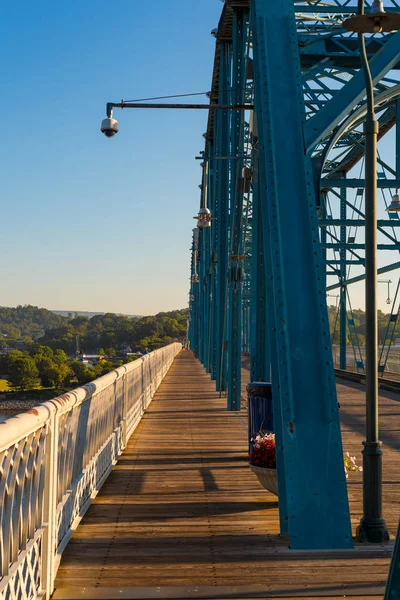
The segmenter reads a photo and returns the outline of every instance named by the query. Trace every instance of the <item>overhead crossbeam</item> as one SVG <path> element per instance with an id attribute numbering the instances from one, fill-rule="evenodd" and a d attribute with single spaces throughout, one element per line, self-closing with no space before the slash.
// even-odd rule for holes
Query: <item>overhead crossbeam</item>
<path id="1" fill-rule="evenodd" d="M 312 117 L 307 122 L 304 129 L 305 147 L 306 152 L 310 154 L 315 148 L 350 112 L 360 101 L 363 97 L 365 93 L 365 83 L 361 69 L 335 96 L 334 98 Z M 400 55 L 400 31 L 392 36 L 373 58 L 370 62 L 371 76 L 375 84 L 399 61 Z"/>

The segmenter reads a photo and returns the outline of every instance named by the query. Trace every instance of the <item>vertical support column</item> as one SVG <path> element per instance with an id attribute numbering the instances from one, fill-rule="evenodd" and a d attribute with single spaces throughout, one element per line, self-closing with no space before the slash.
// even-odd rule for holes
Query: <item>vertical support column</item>
<path id="1" fill-rule="evenodd" d="M 204 321 L 203 344 L 203 362 L 206 372 L 210 373 L 210 353 L 209 349 L 210 341 L 210 318 L 211 290 L 210 265 L 211 243 L 211 227 L 203 228 L 203 249 L 204 279 L 203 283 L 204 293 Z M 205 160 L 204 164 L 202 184 L 202 192 L 204 200 L 204 206 L 209 207 L 209 171 L 210 165 L 208 160 Z"/>
<path id="2" fill-rule="evenodd" d="M 282 412 L 282 406 L 280 384 L 280 373 L 279 352 L 276 322 L 276 310 L 275 305 L 276 299 L 274 291 L 275 283 L 273 276 L 273 259 L 270 235 L 270 206 L 268 200 L 268 190 L 264 160 L 259 160 L 260 154 L 258 150 L 261 143 L 257 142 L 257 149 L 253 153 L 254 168 L 253 185 L 253 199 L 258 205 L 258 213 L 260 221 L 263 263 L 256 268 L 256 275 L 264 283 L 260 290 L 260 310 L 264 309 L 262 315 L 260 312 L 260 323 L 264 322 L 264 329 L 265 339 L 259 340 L 260 348 L 265 351 L 265 362 L 260 364 L 260 375 L 263 380 L 264 368 L 271 377 L 273 392 L 273 406 L 276 447 L 277 479 L 278 483 L 280 530 L 281 535 L 289 535 L 289 524 L 286 470 L 284 456 L 284 416 Z M 263 267 L 264 275 L 260 276 L 257 271 Z M 257 87 L 255 93 L 255 104 L 259 105 L 257 98 Z M 265 149 L 261 146 L 260 152 Z M 264 378 L 268 381 L 268 375 Z"/>
<path id="3" fill-rule="evenodd" d="M 400 99 L 397 99 L 396 104 L 396 179 L 400 180 Z"/>
<path id="4" fill-rule="evenodd" d="M 128 401 L 128 393 L 127 376 L 126 372 L 123 376 L 123 395 L 122 418 L 121 426 L 122 430 L 122 447 L 125 448 L 127 443 L 127 423 Z"/>
<path id="5" fill-rule="evenodd" d="M 226 391 L 226 315 L 227 293 L 228 249 L 228 224 L 229 208 L 228 204 L 229 192 L 229 160 L 217 160 L 217 223 L 218 233 L 217 262 L 216 319 L 217 340 L 216 349 L 216 391 Z M 230 42 L 220 42 L 220 79 L 219 104 L 228 104 L 228 90 L 231 84 L 229 65 L 230 65 Z M 217 111 L 217 140 L 216 157 L 226 157 L 229 152 L 229 111 Z"/>
<path id="6" fill-rule="evenodd" d="M 241 353 L 242 319 L 243 269 L 243 187 L 240 186 L 242 161 L 233 159 L 230 163 L 230 247 L 228 271 L 228 325 L 227 329 L 228 349 L 228 410 L 240 410 L 241 400 Z M 240 8 L 233 11 L 233 19 L 232 92 L 229 96 L 231 104 L 242 104 L 244 100 L 245 74 L 246 66 L 247 12 Z M 232 110 L 231 115 L 230 139 L 230 155 L 234 157 L 243 152 L 244 138 L 244 112 Z"/>
<path id="7" fill-rule="evenodd" d="M 250 355 L 250 381 L 259 381 L 270 382 L 270 367 L 269 334 L 267 326 L 267 297 L 265 282 L 265 263 L 263 237 L 263 228 L 262 216 L 260 208 L 260 198 L 258 178 L 256 176 L 257 170 L 255 170 L 253 178 L 253 214 L 252 225 L 251 302 L 251 318 Z M 257 153 L 253 151 L 253 163 L 255 163 L 257 157 Z"/>
<path id="8" fill-rule="evenodd" d="M 212 256 L 212 299 L 213 297 L 212 306 L 212 330 L 211 353 L 211 379 L 215 381 L 217 380 L 218 364 L 218 354 L 217 350 L 218 346 L 218 315 L 217 315 L 219 308 L 218 297 L 217 258 L 217 251 L 214 249 Z"/>
<path id="9" fill-rule="evenodd" d="M 206 315 L 205 311 L 206 299 L 206 292 L 205 285 L 206 287 L 205 271 L 206 267 L 205 262 L 205 240 L 204 229 L 199 229 L 199 282 L 198 286 L 199 290 L 199 330 L 198 353 L 198 357 L 201 363 L 204 365 L 204 346 L 206 330 Z"/>
<path id="10" fill-rule="evenodd" d="M 385 591 L 384 600 L 398 600 L 400 597 L 400 520 L 399 524 L 394 548 L 391 563 L 389 574 Z"/>
<path id="11" fill-rule="evenodd" d="M 325 268 L 320 247 L 311 161 L 305 154 L 304 139 L 305 109 L 293 0 L 251 0 L 256 99 L 259 140 L 259 162 L 264 172 L 267 189 L 263 187 L 261 204 L 268 204 L 269 229 L 265 237 L 270 249 L 271 262 L 267 282 L 267 287 L 273 282 L 274 312 L 270 311 L 276 336 L 275 356 L 272 362 L 272 379 L 275 393 L 274 406 L 280 407 L 282 419 L 284 472 L 287 492 L 288 526 L 291 549 L 352 548 L 352 540 L 332 355 L 324 282 Z"/>
<path id="12" fill-rule="evenodd" d="M 317 204 L 317 215 L 319 219 L 326 219 L 327 213 L 327 193 L 325 190 L 321 191 L 319 189 L 319 178 L 318 180 L 318 187 L 316 190 L 316 194 L 319 195 L 319 207 Z M 323 226 L 320 230 L 320 237 L 322 246 L 321 249 L 322 256 L 324 263 L 324 282 L 323 284 L 326 289 L 327 271 L 326 261 L 327 257 L 327 249 L 325 245 L 327 241 L 327 228 Z"/>
<path id="13" fill-rule="evenodd" d="M 217 252 L 217 228 L 216 219 L 211 220 L 210 243 L 210 267 L 211 271 L 210 280 L 210 299 L 211 297 L 210 313 L 209 366 L 210 374 L 212 380 L 216 380 L 216 321 L 216 306 L 217 284 L 216 260 Z M 215 217 L 217 212 L 216 195 L 215 183 L 216 179 L 215 174 L 215 162 L 214 158 L 215 148 L 215 144 L 214 140 L 208 140 L 208 150 L 207 154 L 209 158 L 208 183 L 208 190 L 209 208 L 213 217 Z"/>
<path id="14" fill-rule="evenodd" d="M 249 353 L 250 349 L 249 345 L 250 331 L 250 319 L 249 304 L 247 300 L 242 306 L 242 324 L 243 322 L 242 331 L 242 353 Z"/>
<path id="15" fill-rule="evenodd" d="M 191 276 L 190 312 L 189 335 L 190 344 L 191 348 L 197 357 L 198 351 L 198 341 L 199 319 L 199 308 L 198 301 L 199 279 L 197 273 L 197 256 L 199 236 L 198 235 L 198 228 L 193 229 L 192 245 Z"/>
<path id="16" fill-rule="evenodd" d="M 46 600 L 49 600 L 54 590 L 55 574 L 55 553 L 56 547 L 57 525 L 56 509 L 57 505 L 58 457 L 58 416 L 54 408 L 48 425 L 48 429 L 45 442 L 46 446 L 45 457 L 46 462 L 45 471 L 45 480 L 43 494 L 43 522 L 46 524 L 43 536 L 42 557 L 42 591 L 44 591 Z"/>
<path id="17" fill-rule="evenodd" d="M 347 332 L 347 287 L 345 283 L 347 275 L 346 271 L 347 265 L 347 253 L 346 249 L 347 241 L 347 229 L 346 225 L 341 225 L 340 230 L 340 242 L 341 246 L 340 253 L 340 279 L 341 283 L 340 292 L 340 369 L 347 369 L 347 346 L 346 342 Z M 340 191 L 340 219 L 345 222 L 347 215 L 347 207 L 346 203 L 347 197 L 347 187 L 342 187 Z M 341 175 L 346 178 L 346 172 Z"/>

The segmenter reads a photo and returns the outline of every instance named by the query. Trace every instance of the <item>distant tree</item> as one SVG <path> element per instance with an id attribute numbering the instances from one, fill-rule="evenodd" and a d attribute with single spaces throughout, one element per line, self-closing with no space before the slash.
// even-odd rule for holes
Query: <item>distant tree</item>
<path id="1" fill-rule="evenodd" d="M 137 347 L 141 352 L 148 351 L 149 351 L 149 349 L 152 337 L 145 337 L 138 342 Z"/>
<path id="2" fill-rule="evenodd" d="M 88 317 L 82 316 L 76 316 L 69 322 L 71 326 L 73 326 L 77 332 L 81 333 L 85 333 L 87 329 L 89 322 L 89 321 Z"/>
<path id="3" fill-rule="evenodd" d="M 109 347 L 105 349 L 105 355 L 108 356 L 116 356 L 117 354 L 117 353 L 116 349 L 112 347 Z"/>
<path id="4" fill-rule="evenodd" d="M 43 387 L 59 387 L 63 385 L 69 385 L 72 373 L 66 362 L 57 362 L 51 358 L 45 356 L 36 360 L 36 364 Z"/>
<path id="5" fill-rule="evenodd" d="M 125 363 L 129 363 L 139 359 L 139 356 L 138 356 L 130 355 L 132 356 L 127 356 L 125 360 Z"/>
<path id="6" fill-rule="evenodd" d="M 365 346 L 365 335 L 358 333 L 357 338 L 358 336 L 358 341 L 360 346 Z"/>
<path id="7" fill-rule="evenodd" d="M 55 349 L 54 352 L 53 357 L 54 355 L 54 360 L 58 365 L 62 365 L 67 363 L 67 355 L 64 351 L 60 349 Z"/>
<path id="8" fill-rule="evenodd" d="M 179 310 L 159 313 L 158 315 L 135 318 L 108 313 L 95 315 L 89 319 L 84 316 L 69 314 L 68 318 L 37 307 L 23 306 L 14 309 L 0 308 L 0 339 L 8 346 L 17 348 L 20 338 L 28 343 L 29 355 L 41 354 L 50 358 L 58 364 L 63 364 L 65 354 L 74 355 L 76 348 L 76 339 L 78 335 L 80 348 L 87 353 L 94 353 L 98 347 L 104 355 L 114 356 L 118 353 L 115 349 L 124 345 L 130 346 L 133 350 L 150 350 L 158 348 L 176 338 L 184 337 L 186 330 L 187 310 Z M 63 354 L 56 354 L 56 351 L 63 351 Z"/>
<path id="9" fill-rule="evenodd" d="M 77 380 L 79 385 L 83 385 L 92 381 L 97 377 L 96 373 L 94 369 L 89 367 L 82 363 L 77 361 L 72 361 L 70 367 Z"/>
<path id="10" fill-rule="evenodd" d="M 40 309 L 37 307 L 28 305 L 26 306 L 20 306 L 13 308 L 0 307 L 0 331 L 9 337 L 16 338 L 24 338 L 35 339 L 43 335 L 47 329 L 58 326 L 64 321 L 63 317 L 45 309 Z"/>
<path id="11" fill-rule="evenodd" d="M 53 387 L 54 385 L 55 371 L 57 366 L 52 359 L 46 356 L 35 355 L 35 361 L 42 386 L 47 387 Z"/>
<path id="12" fill-rule="evenodd" d="M 21 389 L 29 389 L 36 386 L 39 381 L 39 372 L 34 359 L 28 355 L 24 355 L 20 356 L 8 357 L 8 365 L 7 378 L 12 385 Z"/>
<path id="13" fill-rule="evenodd" d="M 119 366 L 121 365 L 117 365 L 109 361 L 104 360 L 100 360 L 97 364 L 95 368 L 96 376 L 99 377 L 108 373 L 114 370 Z"/>
<path id="14" fill-rule="evenodd" d="M 30 349 L 30 354 L 36 359 L 34 360 L 38 360 L 42 357 L 46 357 L 50 359 L 52 359 L 54 355 L 53 349 L 51 347 L 43 345 L 37 344 L 33 344 Z"/>

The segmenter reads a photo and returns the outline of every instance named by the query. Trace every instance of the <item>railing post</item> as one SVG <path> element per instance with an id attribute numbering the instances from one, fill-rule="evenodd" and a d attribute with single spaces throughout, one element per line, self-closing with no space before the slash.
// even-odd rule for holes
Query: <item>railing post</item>
<path id="1" fill-rule="evenodd" d="M 122 421 L 121 425 L 122 429 L 122 445 L 125 449 L 127 442 L 127 424 L 128 402 L 128 391 L 127 376 L 127 372 L 123 376 L 123 398 Z"/>
<path id="2" fill-rule="evenodd" d="M 57 531 L 57 516 L 56 512 L 57 506 L 58 466 L 58 414 L 54 408 L 48 426 L 48 432 L 46 438 L 46 450 L 45 481 L 43 493 L 43 522 L 45 529 L 43 535 L 42 558 L 42 576 L 41 581 L 46 600 L 49 600 L 54 590 L 55 572 L 55 562 Z"/>

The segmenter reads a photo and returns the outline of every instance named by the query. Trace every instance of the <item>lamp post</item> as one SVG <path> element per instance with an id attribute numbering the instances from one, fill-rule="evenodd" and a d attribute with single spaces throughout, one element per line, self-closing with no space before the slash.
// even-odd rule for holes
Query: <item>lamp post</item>
<path id="1" fill-rule="evenodd" d="M 397 189 L 396 188 L 396 193 L 392 196 L 391 203 L 386 209 L 386 212 L 391 213 L 393 213 L 400 212 L 400 199 L 399 194 Z"/>
<path id="2" fill-rule="evenodd" d="M 337 295 L 333 294 L 326 294 L 327 298 L 330 297 L 335 298 L 335 305 L 336 311 L 338 307 L 338 303 L 340 295 L 338 293 Z"/>
<path id="3" fill-rule="evenodd" d="M 365 231 L 366 272 L 365 285 L 366 307 L 366 439 L 363 443 L 363 514 L 357 533 L 359 541 L 379 543 L 390 539 L 382 511 L 382 450 L 378 435 L 378 369 L 377 350 L 378 342 L 377 319 L 377 200 L 376 149 L 379 126 L 375 114 L 373 84 L 365 47 L 364 33 L 389 32 L 400 28 L 400 15 L 395 13 L 385 13 L 381 0 L 374 0 L 370 14 L 364 14 L 364 0 L 358 0 L 358 14 L 344 21 L 343 27 L 358 34 L 359 53 L 365 80 L 367 103 L 367 111 L 365 125 Z"/>
<path id="4" fill-rule="evenodd" d="M 390 291 L 390 285 L 392 282 L 392 280 L 378 280 L 378 283 L 383 283 L 387 284 L 388 288 L 388 293 L 386 301 L 386 304 L 391 304 Z"/>

